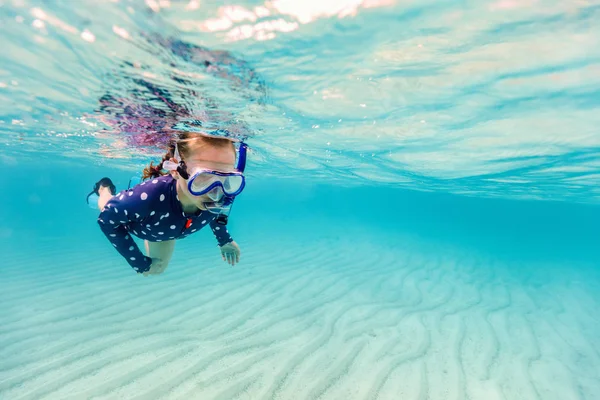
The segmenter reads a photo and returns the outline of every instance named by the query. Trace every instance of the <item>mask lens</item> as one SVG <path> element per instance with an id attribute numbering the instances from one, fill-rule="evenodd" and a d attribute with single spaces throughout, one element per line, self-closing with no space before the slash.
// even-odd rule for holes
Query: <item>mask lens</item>
<path id="1" fill-rule="evenodd" d="M 193 179 L 192 184 L 192 189 L 196 192 L 201 192 L 205 190 L 213 183 L 218 180 L 218 177 L 212 174 L 206 173 L 200 173 Z"/>
<path id="2" fill-rule="evenodd" d="M 222 187 L 215 187 L 215 188 L 209 191 L 208 194 L 209 198 L 215 202 L 217 202 L 223 198 L 224 194 L 222 189 L 220 188 Z"/>
<path id="3" fill-rule="evenodd" d="M 229 176 L 221 183 L 223 183 L 223 187 L 225 192 L 231 194 L 239 190 L 242 185 L 243 180 L 241 176 L 233 175 L 235 176 Z"/>
<path id="4" fill-rule="evenodd" d="M 222 187 L 222 189 L 226 194 L 231 195 L 238 191 L 243 186 L 243 177 L 239 175 L 220 176 L 210 172 L 201 172 L 191 179 L 191 190 L 196 194 L 201 194 L 210 188 L 210 186 L 218 182 L 217 185 Z"/>

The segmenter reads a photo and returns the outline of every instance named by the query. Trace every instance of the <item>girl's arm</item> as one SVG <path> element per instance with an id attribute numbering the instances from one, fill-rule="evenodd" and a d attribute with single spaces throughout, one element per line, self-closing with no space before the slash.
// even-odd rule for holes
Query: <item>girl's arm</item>
<path id="1" fill-rule="evenodd" d="M 142 200 L 139 185 L 132 189 L 118 193 L 108 201 L 98 218 L 98 223 L 102 232 L 121 255 L 136 272 L 141 273 L 148 271 L 152 263 L 152 259 L 143 254 L 127 230 L 127 226 L 133 222 L 143 219 L 147 214 L 152 200 L 148 198 Z"/>
<path id="2" fill-rule="evenodd" d="M 233 241 L 233 240 L 228 231 L 226 225 L 222 225 L 216 222 L 216 218 L 210 222 L 210 226 L 218 242 L 219 246 L 222 246 Z"/>

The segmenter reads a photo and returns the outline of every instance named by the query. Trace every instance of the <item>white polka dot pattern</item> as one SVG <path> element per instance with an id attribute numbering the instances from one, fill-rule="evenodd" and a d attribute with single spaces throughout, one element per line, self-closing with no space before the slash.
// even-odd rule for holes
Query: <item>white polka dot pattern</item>
<path id="1" fill-rule="evenodd" d="M 219 245 L 224 245 L 232 240 L 225 227 L 216 223 L 214 214 L 204 211 L 188 215 L 184 212 L 177 196 L 176 183 L 172 176 L 168 175 L 146 182 L 151 184 L 143 186 L 145 182 L 110 199 L 98 219 L 98 225 L 119 253 L 124 257 L 134 270 L 141 273 L 147 271 L 150 267 L 152 260 L 144 255 L 128 233 L 129 232 L 143 239 L 157 242 L 185 237 L 196 232 L 205 225 L 210 225 Z"/>

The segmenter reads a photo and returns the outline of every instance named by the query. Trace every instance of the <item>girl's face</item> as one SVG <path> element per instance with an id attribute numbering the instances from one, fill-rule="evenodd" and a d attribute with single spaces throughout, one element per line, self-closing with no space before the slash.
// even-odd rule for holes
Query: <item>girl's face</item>
<path id="1" fill-rule="evenodd" d="M 187 171 L 192 174 L 195 168 L 200 168 L 209 169 L 224 172 L 230 172 L 235 170 L 235 154 L 232 148 L 221 148 L 205 145 L 196 151 L 192 146 L 192 152 L 187 156 L 183 156 L 187 167 Z M 182 178 L 176 171 L 171 172 L 178 181 L 177 187 L 181 203 L 187 206 L 194 206 L 204 210 L 203 203 L 215 201 L 206 194 L 199 196 L 195 196 L 189 192 L 187 180 Z"/>

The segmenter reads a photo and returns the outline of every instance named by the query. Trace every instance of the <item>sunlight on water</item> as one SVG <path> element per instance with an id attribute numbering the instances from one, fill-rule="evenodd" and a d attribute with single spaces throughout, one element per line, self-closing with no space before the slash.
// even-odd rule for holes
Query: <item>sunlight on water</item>
<path id="1" fill-rule="evenodd" d="M 596 202 L 598 190 L 600 103 L 600 26 L 594 23 L 600 16 L 599 1 L 472 1 L 467 3 L 361 0 L 295 2 L 283 0 L 222 6 L 215 2 L 149 0 L 145 2 L 123 1 L 86 2 L 75 8 L 70 1 L 56 2 L 50 9 L 43 1 L 5 0 L 2 5 L 2 41 L 8 47 L 1 56 L 0 85 L 2 144 L 9 146 L 27 142 L 30 148 L 55 154 L 76 153 L 99 161 L 105 156 L 127 158 L 155 140 L 154 130 L 164 133 L 172 122 L 186 117 L 200 119 L 253 137 L 254 156 L 262 176 L 284 165 L 292 176 L 310 175 L 344 184 L 378 182 L 425 190 L 441 190 L 486 196 L 515 196 Z M 169 94 L 172 103 L 158 99 L 158 90 Z"/>
<path id="2" fill-rule="evenodd" d="M 4 169 L 0 213 L 0 399 L 368 399 L 579 400 L 600 398 L 600 277 L 598 248 L 600 147 L 600 0 L 485 0 L 459 2 L 446 0 L 125 0 L 0 0 L 0 166 Z M 174 130 L 181 125 L 247 140 L 249 147 L 247 181 L 225 230 L 243 248 L 239 266 L 224 265 L 221 250 L 207 228 L 177 243 L 168 269 L 159 275 L 143 276 L 133 263 L 142 258 L 115 251 L 117 234 L 102 235 L 94 202 L 86 203 L 86 196 L 101 176 L 111 177 L 126 205 L 104 210 L 125 241 L 143 239 L 126 221 L 133 215 L 150 231 L 149 218 L 154 215 L 157 243 L 178 226 L 159 221 L 170 217 L 187 230 L 191 225 L 172 186 L 168 213 L 150 207 L 139 214 L 129 207 L 135 200 L 159 203 L 167 198 L 144 192 L 160 179 L 148 180 L 129 204 L 123 191 L 149 161 L 159 161 Z"/>

